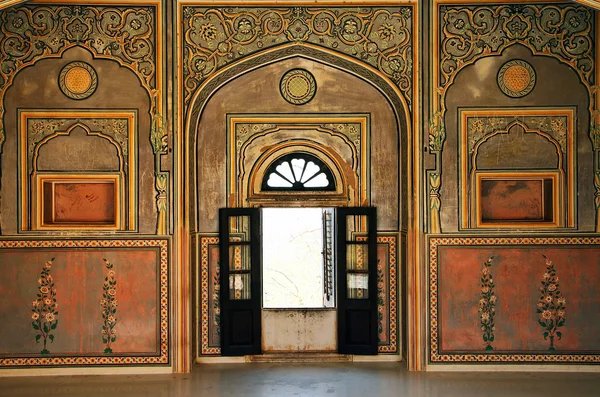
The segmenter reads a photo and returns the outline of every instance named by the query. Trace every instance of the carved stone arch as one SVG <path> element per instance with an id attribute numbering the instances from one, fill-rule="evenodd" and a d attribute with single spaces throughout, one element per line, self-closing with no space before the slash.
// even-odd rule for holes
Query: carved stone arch
<path id="1" fill-rule="evenodd" d="M 315 45 L 304 43 L 291 43 L 250 55 L 225 67 L 201 85 L 190 101 L 184 122 L 185 143 L 188 148 L 196 148 L 199 137 L 200 125 L 200 120 L 207 104 L 213 95 L 226 85 L 247 72 L 256 70 L 262 67 L 297 57 L 323 64 L 349 74 L 360 79 L 374 88 L 381 94 L 392 110 L 395 120 L 395 128 L 398 132 L 399 150 L 399 161 L 398 168 L 400 181 L 399 210 L 401 214 L 401 228 L 406 230 L 408 223 L 408 206 L 407 195 L 408 177 L 410 173 L 408 161 L 408 146 L 411 139 L 410 110 L 406 100 L 400 91 L 389 79 L 373 68 L 341 53 L 330 51 Z M 197 156 L 194 150 L 187 150 L 184 162 L 190 165 L 187 177 L 191 182 L 191 188 L 186 198 L 189 215 L 191 230 L 198 230 L 198 204 L 197 170 L 194 166 L 198 161 Z M 227 198 L 230 203 L 232 198 Z"/>

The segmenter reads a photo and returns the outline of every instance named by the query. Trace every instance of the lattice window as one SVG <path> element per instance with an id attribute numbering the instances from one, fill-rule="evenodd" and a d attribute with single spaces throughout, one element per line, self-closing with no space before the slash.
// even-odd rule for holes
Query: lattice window
<path id="1" fill-rule="evenodd" d="M 267 191 L 331 191 L 335 190 L 335 181 L 331 170 L 321 160 L 314 156 L 304 153 L 293 153 L 284 156 L 273 162 L 268 168 L 262 183 L 262 190 Z"/>

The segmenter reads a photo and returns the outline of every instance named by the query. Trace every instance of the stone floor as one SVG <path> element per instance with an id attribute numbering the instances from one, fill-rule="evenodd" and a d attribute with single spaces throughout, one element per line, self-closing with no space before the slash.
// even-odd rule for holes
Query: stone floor
<path id="1" fill-rule="evenodd" d="M 249 397 L 261 396 L 268 397 L 309 396 L 346 397 L 406 396 L 427 397 L 437 396 L 452 397 L 483 396 L 487 397 L 556 396 L 600 396 L 600 373 L 507 373 L 503 372 L 471 373 L 409 373 L 400 364 L 394 363 L 282 364 L 252 363 L 248 364 L 207 364 L 197 366 L 191 374 L 179 375 L 148 375 L 32 377 L 0 378 L 0 396 L 20 397 L 25 396 L 45 397 L 50 396 L 73 397 L 151 397 L 155 396 L 184 397 L 224 396 Z"/>

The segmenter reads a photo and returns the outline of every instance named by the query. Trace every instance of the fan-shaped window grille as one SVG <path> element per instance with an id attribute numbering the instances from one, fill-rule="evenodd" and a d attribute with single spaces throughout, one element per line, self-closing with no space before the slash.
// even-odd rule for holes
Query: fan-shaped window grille
<path id="1" fill-rule="evenodd" d="M 262 191 L 331 191 L 335 190 L 335 181 L 331 170 L 320 160 L 316 157 L 305 153 L 292 153 L 279 158 L 270 165 L 265 174 L 262 184 Z"/>

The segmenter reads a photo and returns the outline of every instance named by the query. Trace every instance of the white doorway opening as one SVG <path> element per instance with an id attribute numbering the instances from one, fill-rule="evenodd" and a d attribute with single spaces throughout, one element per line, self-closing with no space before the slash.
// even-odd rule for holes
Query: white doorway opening
<path id="1" fill-rule="evenodd" d="M 335 303 L 333 253 L 333 210 L 320 208 L 264 208 L 262 212 L 262 249 L 263 309 L 300 309 L 333 307 Z"/>
<path id="2" fill-rule="evenodd" d="M 337 313 L 335 307 L 335 288 L 333 233 L 333 209 L 319 208 L 262 208 L 262 231 L 262 348 L 264 352 L 335 352 L 337 348 Z"/>

